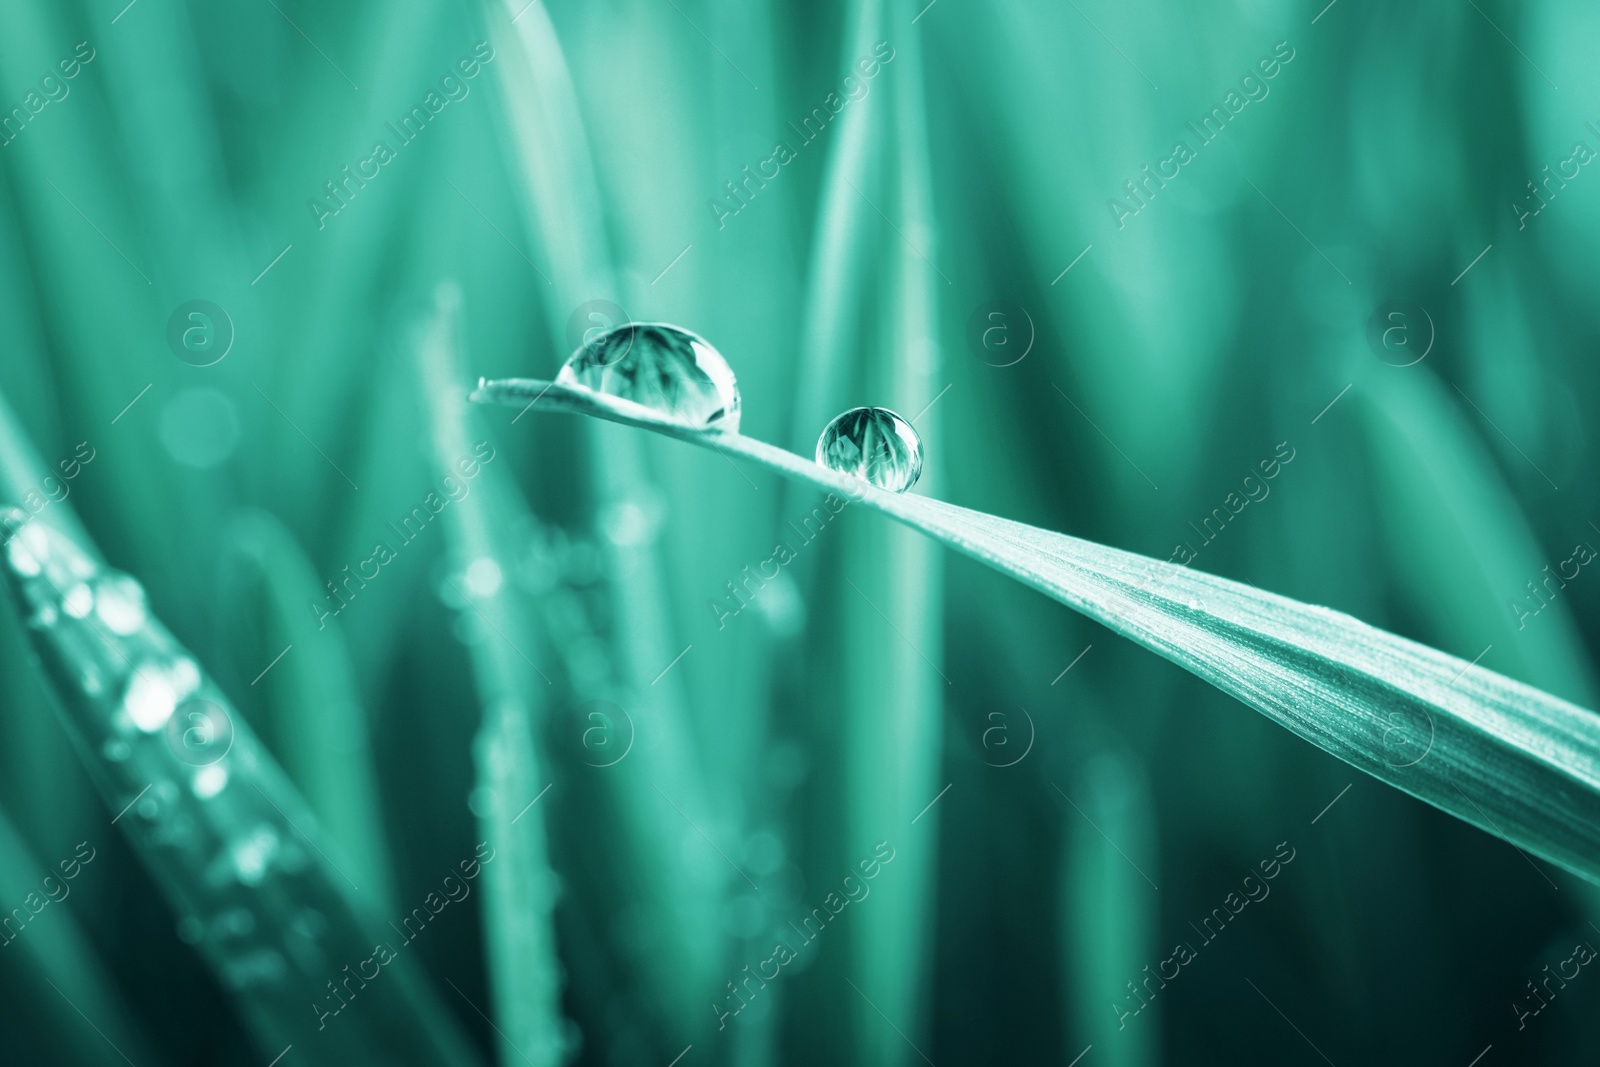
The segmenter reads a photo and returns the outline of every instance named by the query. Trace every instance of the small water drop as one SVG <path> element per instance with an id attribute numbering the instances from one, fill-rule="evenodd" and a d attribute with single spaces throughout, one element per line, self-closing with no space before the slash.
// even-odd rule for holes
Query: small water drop
<path id="1" fill-rule="evenodd" d="M 160 412 L 158 437 L 170 457 L 181 465 L 200 470 L 212 469 L 224 463 L 232 456 L 241 437 L 241 423 L 234 403 L 225 393 L 211 388 L 191 388 L 178 393 Z"/>
<path id="2" fill-rule="evenodd" d="M 600 524 L 608 541 L 619 547 L 629 547 L 649 543 L 656 537 L 664 507 L 657 499 L 623 499 L 613 503 L 602 512 Z"/>
<path id="3" fill-rule="evenodd" d="M 193 661 L 185 657 L 164 664 L 147 659 L 138 665 L 129 679 L 123 698 L 123 706 L 136 727 L 148 733 L 153 733 L 166 725 L 177 706 L 198 688 L 201 680 L 198 669 Z"/>
<path id="4" fill-rule="evenodd" d="M 794 580 L 786 573 L 780 572 L 778 576 L 761 589 L 761 595 L 753 602 L 776 637 L 788 639 L 798 635 L 806 624 L 806 605 Z"/>
<path id="5" fill-rule="evenodd" d="M 866 481 L 879 488 L 895 492 L 906 492 L 916 483 L 923 469 L 923 453 L 920 438 L 910 423 L 893 411 L 879 407 L 859 407 L 848 410 L 832 420 L 819 437 L 816 449 L 816 463 Z"/>
<path id="6" fill-rule="evenodd" d="M 232 855 L 236 876 L 241 884 L 252 887 L 261 884 L 275 854 L 279 850 L 280 838 L 271 826 L 264 823 L 257 826 L 251 834 L 237 841 L 232 848 Z"/>
<path id="7" fill-rule="evenodd" d="M 218 794 L 227 785 L 229 775 L 226 769 L 218 764 L 213 764 L 204 767 L 197 773 L 193 781 L 192 786 L 195 795 L 202 799 L 208 799 Z"/>
<path id="8" fill-rule="evenodd" d="M 94 607 L 94 594 L 87 584 L 79 583 L 72 586 L 65 594 L 62 601 L 62 607 L 66 614 L 74 618 L 80 619 L 87 618 Z"/>
<path id="9" fill-rule="evenodd" d="M 192 659 L 181 658 L 174 661 L 170 667 L 170 672 L 180 699 L 186 698 L 199 688 L 201 679 L 197 664 Z"/>
<path id="10" fill-rule="evenodd" d="M 35 577 L 41 573 L 42 567 L 40 562 L 21 537 L 15 537 L 7 545 L 7 557 L 10 566 L 15 573 L 22 577 Z"/>
<path id="11" fill-rule="evenodd" d="M 12 514 L 21 516 L 27 524 L 19 529 L 16 535 L 30 552 L 42 559 L 50 554 L 51 543 L 49 531 L 42 525 L 26 521 L 29 517 L 18 509 L 13 509 Z"/>
<path id="12" fill-rule="evenodd" d="M 151 733 L 161 729 L 168 721 L 177 705 L 178 695 L 172 681 L 158 665 L 147 664 L 136 669 L 129 680 L 123 701 L 124 708 L 135 725 L 144 732 Z"/>
<path id="13" fill-rule="evenodd" d="M 82 550 L 59 533 L 48 534 L 61 542 L 49 551 L 71 580 L 89 580 L 101 571 L 101 566 L 84 554 Z"/>
<path id="14" fill-rule="evenodd" d="M 704 339 L 688 331 L 666 323 L 627 323 L 599 334 L 577 349 L 561 368 L 556 380 L 561 384 L 583 387 L 616 399 L 637 404 L 693 428 L 738 432 L 741 402 L 735 375 L 724 357 Z"/>
<path id="15" fill-rule="evenodd" d="M 252 912 L 243 907 L 234 907 L 218 913 L 212 920 L 212 934 L 217 940 L 222 941 L 245 938 L 251 935 L 256 927 L 256 919 Z"/>
<path id="16" fill-rule="evenodd" d="M 490 557 L 480 557 L 472 562 L 466 569 L 465 578 L 466 591 L 472 596 L 481 599 L 492 597 L 498 592 L 502 584 L 502 572 L 497 562 Z"/>
<path id="17" fill-rule="evenodd" d="M 96 614 L 101 624 L 113 633 L 124 636 L 132 635 L 145 625 L 147 614 L 144 592 L 139 583 L 127 575 L 114 574 L 106 577 L 98 583 L 95 599 Z"/>
<path id="18" fill-rule="evenodd" d="M 223 972 L 224 982 L 236 989 L 245 990 L 280 984 L 288 971 L 287 963 L 281 954 L 271 949 L 256 949 L 245 953 L 225 964 Z"/>
<path id="19" fill-rule="evenodd" d="M 181 702 L 165 725 L 164 734 L 169 751 L 181 761 L 197 768 L 208 767 L 221 761 L 231 749 L 235 735 L 233 721 L 227 710 L 212 701 L 196 697 Z"/>

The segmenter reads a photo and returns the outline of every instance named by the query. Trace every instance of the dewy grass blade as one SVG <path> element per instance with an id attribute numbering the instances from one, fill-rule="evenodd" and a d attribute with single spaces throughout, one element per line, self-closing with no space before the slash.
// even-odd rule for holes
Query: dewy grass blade
<path id="1" fill-rule="evenodd" d="M 699 431 L 664 419 L 646 409 L 560 384 L 517 379 L 481 383 L 475 399 L 519 406 L 546 389 L 535 410 L 576 412 L 646 429 L 755 461 L 781 474 L 845 494 L 1023 582 L 1185 668 L 1338 758 L 1533 854 L 1600 883 L 1600 723 L 1591 712 L 1479 666 L 1367 625 L 1353 617 L 1147 557 L 923 497 L 886 493 L 763 442 L 719 431 Z"/>
<path id="2" fill-rule="evenodd" d="M 422 983 L 418 956 L 399 947 L 358 987 L 346 976 L 375 961 L 383 929 L 329 852 L 338 852 L 272 756 L 219 687 L 149 611 L 144 591 L 132 578 L 104 567 L 81 541 L 17 508 L 2 508 L 4 576 L 61 711 L 63 723 L 118 825 L 164 892 L 187 934 L 233 996 L 259 1047 L 269 1058 L 288 1044 L 314 1049 L 329 1062 L 439 1063 L 462 1067 L 478 1062 L 462 1036 Z"/>
<path id="3" fill-rule="evenodd" d="M 545 750 L 550 683 L 529 656 L 536 635 L 528 607 L 514 585 L 499 576 L 512 573 L 515 554 L 505 528 L 525 511 L 503 466 L 477 470 L 483 482 L 450 510 L 445 529 L 450 567 L 457 575 L 470 575 L 478 561 L 487 561 L 494 579 L 475 583 L 465 576 L 455 585 L 461 612 L 487 627 L 493 636 L 470 646 L 474 677 L 484 715 L 473 747 L 478 786 L 488 800 L 480 815 L 479 831 L 503 856 L 485 872 L 486 900 L 484 930 L 501 1062 L 561 1063 L 567 1027 L 562 1011 L 562 975 L 554 919 L 556 875 L 551 865 L 545 811 L 527 801 L 548 788 L 550 765 Z M 473 455 L 472 429 L 478 415 L 464 402 L 457 382 L 461 294 L 452 283 L 439 286 L 432 313 L 417 334 L 417 368 L 427 405 L 435 469 L 447 478 L 463 474 L 463 458 Z"/>

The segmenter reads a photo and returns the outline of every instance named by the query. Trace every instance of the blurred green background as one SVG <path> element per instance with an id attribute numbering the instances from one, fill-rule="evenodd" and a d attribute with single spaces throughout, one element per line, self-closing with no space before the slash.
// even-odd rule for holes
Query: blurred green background
<path id="1" fill-rule="evenodd" d="M 794 531 L 823 501 L 752 468 L 632 430 L 464 404 L 478 374 L 551 377 L 586 329 L 621 317 L 675 322 L 711 339 L 740 375 L 744 432 L 808 455 L 824 422 L 848 406 L 880 403 L 916 419 L 929 462 L 917 492 L 1207 570 L 1345 612 L 1592 707 L 1600 582 L 1585 570 L 1551 596 L 1528 587 L 1600 535 L 1593 499 L 1600 182 L 1585 165 L 1600 148 L 1600 10 L 1570 0 L 1287 3 L 660 0 L 485 4 L 29 0 L 0 10 L 0 391 L 41 465 L 7 456 L 7 491 L 53 524 L 74 512 L 110 564 L 130 573 L 291 777 L 376 926 L 399 922 L 484 841 L 509 860 L 417 941 L 421 992 L 483 1064 L 865 1064 L 1584 1063 L 1600 1057 L 1600 977 L 1529 989 L 1600 932 L 1591 887 L 1342 765 L 1169 664 L 992 572 L 849 507 L 808 541 Z M 300 1028 L 251 1023 L 250 992 L 221 981 L 136 853 L 64 733 L 15 612 L 0 615 L 0 904 L 9 914 L 85 841 L 96 858 L 0 952 L 0 1060 L 22 1064 L 337 1063 L 310 1007 Z M 329 595 L 432 491 L 459 498 L 332 616 Z M 1198 927 L 1261 861 L 1294 857 L 1212 943 Z M 453 493 L 442 480 L 479 441 L 495 456 Z M 1180 942 L 1199 950 L 1169 984 L 1143 984 Z M 777 578 L 748 579 L 782 539 L 799 549 Z M 771 981 L 751 981 L 782 941 L 798 951 Z M 840 910 L 809 942 L 803 920 Z"/>

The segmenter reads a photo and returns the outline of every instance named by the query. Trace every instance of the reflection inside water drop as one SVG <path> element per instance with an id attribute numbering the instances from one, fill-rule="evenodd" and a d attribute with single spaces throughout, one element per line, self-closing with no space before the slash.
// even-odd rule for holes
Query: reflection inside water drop
<path id="1" fill-rule="evenodd" d="M 920 438 L 910 423 L 893 411 L 879 407 L 858 407 L 846 411 L 831 421 L 819 437 L 816 449 L 816 463 L 866 481 L 879 488 L 895 492 L 905 492 L 916 483 L 923 469 L 923 452 Z"/>

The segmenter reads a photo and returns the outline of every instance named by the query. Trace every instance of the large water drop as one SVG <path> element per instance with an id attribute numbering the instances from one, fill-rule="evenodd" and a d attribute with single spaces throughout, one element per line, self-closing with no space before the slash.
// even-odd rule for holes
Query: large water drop
<path id="1" fill-rule="evenodd" d="M 738 432 L 741 402 L 735 375 L 724 357 L 702 337 L 667 323 L 630 323 L 602 332 L 575 351 L 562 367 L 556 380 L 562 384 L 587 388 L 615 399 L 635 404 L 694 428 Z"/>
<path id="2" fill-rule="evenodd" d="M 819 437 L 816 448 L 816 462 L 833 470 L 859 478 L 879 488 L 895 492 L 905 492 L 916 483 L 923 469 L 923 452 L 920 437 L 910 423 L 893 411 L 879 407 L 857 407 L 842 413 L 830 422 Z"/>

